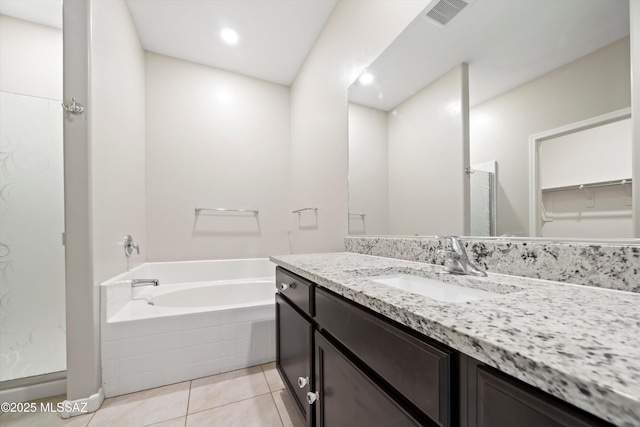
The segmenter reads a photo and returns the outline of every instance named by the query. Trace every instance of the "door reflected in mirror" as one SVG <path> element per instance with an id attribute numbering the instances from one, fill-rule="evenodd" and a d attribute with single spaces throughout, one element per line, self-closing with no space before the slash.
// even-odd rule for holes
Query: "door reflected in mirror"
<path id="1" fill-rule="evenodd" d="M 567 228 L 547 222 L 536 235 L 532 233 L 529 144 L 530 136 L 631 107 L 628 0 L 569 0 L 544 2 L 523 0 L 476 0 L 447 25 L 436 25 L 420 16 L 365 70 L 372 78 L 368 85 L 356 80 L 349 90 L 349 227 L 352 235 L 410 235 L 463 234 L 525 237 L 609 238 L 632 237 L 631 229 L 620 222 L 632 222 L 629 175 L 624 188 L 629 196 L 590 218 L 586 227 L 584 210 L 575 210 L 576 203 L 557 201 L 557 194 L 549 203 L 581 224 Z M 448 92 L 460 94 L 458 99 L 424 95 L 425 91 L 437 92 L 433 86 L 462 64 L 468 64 L 468 78 L 450 79 Z M 455 118 L 463 121 L 459 132 L 443 138 L 437 127 Z M 556 164 L 569 166 L 578 161 L 573 155 L 563 159 L 558 151 L 551 154 Z M 416 113 L 419 97 L 434 106 L 429 113 Z M 401 147 L 397 140 L 398 128 L 408 137 Z M 429 122 L 426 130 L 414 131 L 410 126 Z M 464 172 L 493 172 L 493 177 L 485 179 L 483 173 Z M 435 176 L 425 176 L 424 171 L 439 171 Z M 494 171 L 477 167 L 492 164 Z M 599 164 L 591 164 L 590 170 L 601 169 Z M 620 202 L 629 208 L 622 213 Z M 632 156 L 628 150 L 625 161 Z"/>

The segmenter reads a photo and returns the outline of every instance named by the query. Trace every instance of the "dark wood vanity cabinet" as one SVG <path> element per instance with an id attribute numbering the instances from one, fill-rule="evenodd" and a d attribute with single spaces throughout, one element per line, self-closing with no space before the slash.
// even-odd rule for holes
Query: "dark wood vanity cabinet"
<path id="1" fill-rule="evenodd" d="M 340 350 L 326 337 L 321 332 L 315 332 L 315 371 L 316 399 L 314 403 L 316 412 L 316 427 L 376 426 L 403 427 L 423 425 L 420 421 L 416 420 L 374 381 L 357 366 L 352 359 Z"/>
<path id="2" fill-rule="evenodd" d="M 333 427 L 361 425 L 372 426 L 450 426 L 450 375 L 451 351 L 431 345 L 402 331 L 392 324 L 332 293 L 316 287 L 313 283 L 279 267 L 276 271 L 276 367 L 308 426 Z"/>
<path id="3" fill-rule="evenodd" d="M 431 420 L 442 426 L 451 426 L 451 366 L 454 355 L 452 351 L 412 335 L 374 313 L 369 311 L 319 287 L 316 291 L 316 320 L 322 331 L 342 345 L 346 354 L 352 355 L 353 359 L 361 362 L 370 372 L 370 376 L 389 390 L 407 407 L 419 414 L 425 414 Z"/>
<path id="4" fill-rule="evenodd" d="M 276 366 L 284 383 L 294 397 L 295 402 L 307 426 L 312 426 L 312 407 L 306 402 L 306 394 L 310 389 L 309 385 L 301 388 L 298 384 L 299 377 L 312 382 L 312 351 L 313 327 L 309 321 L 280 296 L 276 293 Z"/>
<path id="5" fill-rule="evenodd" d="M 596 426 L 613 427 L 613 425 L 589 414 L 537 389 L 472 359 L 468 358 L 468 374 L 469 418 L 468 427 L 561 427 L 565 426 L 578 427 Z"/>
<path id="6" fill-rule="evenodd" d="M 307 392 L 312 391 L 313 379 L 313 340 L 314 326 L 312 318 L 313 310 L 313 284 L 299 277 L 278 268 L 276 274 L 276 285 L 278 289 L 276 296 L 276 367 L 285 385 L 291 393 L 298 408 L 307 426 L 313 426 L 313 406 L 307 403 Z"/>
<path id="7" fill-rule="evenodd" d="M 276 312 L 277 368 L 286 386 L 291 393 L 308 427 L 375 426 L 506 427 L 612 426 L 602 420 L 416 332 L 383 316 L 313 284 L 309 281 L 278 267 L 276 273 L 278 292 L 276 296 Z"/>

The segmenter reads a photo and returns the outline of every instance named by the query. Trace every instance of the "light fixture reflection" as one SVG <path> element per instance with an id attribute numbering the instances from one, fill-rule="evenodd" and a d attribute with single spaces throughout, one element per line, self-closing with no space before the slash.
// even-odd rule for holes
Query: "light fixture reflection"
<path id="1" fill-rule="evenodd" d="M 462 110 L 462 106 L 460 101 L 456 100 L 451 102 L 447 104 L 446 109 L 446 110 L 450 115 L 455 116 L 459 115 L 460 114 Z"/>
<path id="2" fill-rule="evenodd" d="M 219 102 L 223 104 L 229 104 L 233 99 L 233 95 L 230 89 L 226 87 L 221 87 L 216 91 L 216 95 Z"/>
<path id="3" fill-rule="evenodd" d="M 374 79 L 374 76 L 370 73 L 367 72 L 367 73 L 362 74 L 359 79 L 359 82 L 364 85 L 367 85 L 372 83 Z"/>
<path id="4" fill-rule="evenodd" d="M 224 27 L 220 32 L 220 36 L 225 43 L 230 44 L 235 44 L 238 42 L 239 38 L 238 33 L 233 29 L 229 27 Z"/>
<path id="5" fill-rule="evenodd" d="M 490 115 L 483 113 L 475 113 L 471 115 L 471 124 L 476 126 L 487 127 L 492 125 L 492 118 Z"/>

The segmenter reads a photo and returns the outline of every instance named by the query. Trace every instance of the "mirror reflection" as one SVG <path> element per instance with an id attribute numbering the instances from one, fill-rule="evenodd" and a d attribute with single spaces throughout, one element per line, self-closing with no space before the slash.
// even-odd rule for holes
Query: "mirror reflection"
<path id="1" fill-rule="evenodd" d="M 444 25 L 431 19 L 428 6 L 349 89 L 349 222 L 351 235 L 428 235 L 445 234 L 601 238 L 632 237 L 630 136 L 619 130 L 629 122 L 630 78 L 628 0 L 574 0 L 552 1 L 509 0 L 475 0 Z M 543 184 L 549 168 L 561 169 L 571 184 Z M 607 154 L 607 165 L 597 151 L 616 143 L 620 155 Z M 563 134 L 572 134 L 573 145 L 558 139 Z M 593 142 L 589 133 L 597 134 Z"/>

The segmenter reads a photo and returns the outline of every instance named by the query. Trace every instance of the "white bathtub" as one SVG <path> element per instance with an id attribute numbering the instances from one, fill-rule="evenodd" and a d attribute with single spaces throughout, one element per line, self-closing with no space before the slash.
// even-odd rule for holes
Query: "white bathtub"
<path id="1" fill-rule="evenodd" d="M 155 293 L 148 298 L 148 304 L 156 307 L 187 308 L 214 308 L 218 309 L 246 307 L 271 303 L 274 298 L 274 281 L 270 279 L 263 280 L 251 279 L 253 280 L 219 284 L 200 284 L 186 289 L 177 289 L 166 292 Z M 177 285 L 182 288 L 182 285 Z"/>
<path id="2" fill-rule="evenodd" d="M 115 396 L 273 361 L 275 357 L 275 330 L 274 283 L 275 265 L 266 259 L 248 259 L 162 263 L 148 263 L 101 284 L 101 327 L 103 388 L 107 397 Z M 131 279 L 159 279 L 159 286 L 131 287 Z"/>

